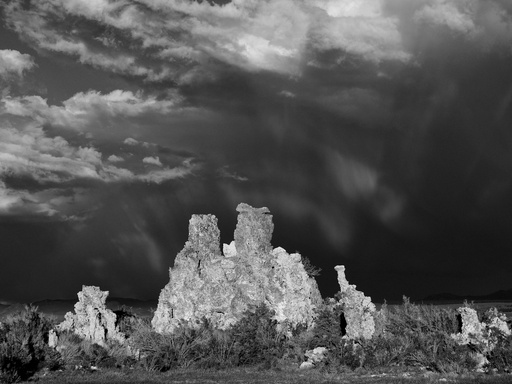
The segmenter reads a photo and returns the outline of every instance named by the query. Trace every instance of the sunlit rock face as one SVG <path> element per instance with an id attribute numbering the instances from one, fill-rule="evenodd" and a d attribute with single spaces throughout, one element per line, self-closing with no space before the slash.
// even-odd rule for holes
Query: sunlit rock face
<path id="1" fill-rule="evenodd" d="M 161 292 L 158 305 L 152 323 L 155 330 L 162 333 L 171 333 L 180 323 L 185 322 L 193 325 L 203 318 L 207 318 L 216 328 L 225 329 L 236 323 L 245 311 L 265 302 L 275 313 L 276 320 L 294 325 L 298 324 L 313 325 L 314 310 L 321 302 L 321 297 L 316 281 L 306 273 L 299 254 L 289 254 L 282 248 L 272 249 L 271 240 L 273 229 L 272 217 L 266 207 L 257 209 L 242 203 L 237 208 L 239 215 L 233 243 L 224 245 L 222 254 L 220 250 L 220 234 L 215 215 L 193 215 L 189 224 L 189 238 L 184 248 L 176 257 L 174 267 L 170 269 L 170 281 Z"/>
<path id="2" fill-rule="evenodd" d="M 361 338 L 370 339 L 375 332 L 375 322 L 374 317 L 376 310 L 375 305 L 371 302 L 371 298 L 364 295 L 364 293 L 357 290 L 355 285 L 350 285 L 345 277 L 345 266 L 336 266 L 335 269 L 338 274 L 338 282 L 340 287 L 339 300 L 337 304 L 341 306 L 346 323 L 345 329 L 347 338 L 354 339 Z"/>
<path id="3" fill-rule="evenodd" d="M 498 312 L 496 308 L 489 309 L 484 316 L 486 320 L 481 323 L 476 310 L 468 307 L 461 307 L 457 309 L 461 317 L 461 328 L 459 333 L 451 335 L 458 344 L 463 345 L 470 344 L 478 347 L 483 351 L 492 351 L 496 345 L 500 336 L 511 336 L 511 331 L 508 327 L 506 315 Z"/>
<path id="4" fill-rule="evenodd" d="M 484 342 L 483 331 L 483 326 L 479 320 L 478 316 L 477 311 L 471 308 L 467 307 L 462 307 L 457 309 L 461 317 L 461 332 L 451 336 L 461 345 L 466 345 L 472 343 L 480 344 Z"/>
<path id="5" fill-rule="evenodd" d="M 91 286 L 83 286 L 82 291 L 78 292 L 78 297 L 79 301 L 74 305 L 75 313 L 68 312 L 65 316 L 65 320 L 58 326 L 58 331 L 71 331 L 82 338 L 101 345 L 106 345 L 107 341 L 117 341 L 121 343 L 125 341 L 125 335 L 120 332 L 116 326 L 116 316 L 113 311 L 106 308 L 106 302 L 109 292 L 100 290 L 99 287 Z"/>
<path id="6" fill-rule="evenodd" d="M 481 322 L 480 321 L 476 310 L 465 306 L 457 309 L 460 314 L 461 324 L 460 332 L 450 336 L 460 345 L 470 345 L 480 352 L 475 352 L 474 357 L 477 364 L 477 371 L 483 371 L 484 366 L 488 364 L 489 360 L 484 356 L 495 348 L 499 339 L 505 336 L 509 336 L 511 332 L 507 324 L 507 319 L 505 315 L 498 312 L 496 308 L 489 309 L 485 314 L 485 321 Z"/>

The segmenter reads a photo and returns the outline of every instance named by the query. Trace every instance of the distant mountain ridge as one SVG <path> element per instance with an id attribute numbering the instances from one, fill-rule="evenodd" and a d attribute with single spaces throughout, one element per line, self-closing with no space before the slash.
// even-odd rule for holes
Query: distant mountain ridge
<path id="1" fill-rule="evenodd" d="M 439 293 L 430 295 L 418 301 L 462 301 L 466 300 L 481 301 L 497 301 L 506 300 L 504 301 L 512 300 L 512 289 L 507 290 L 501 290 L 484 295 L 458 295 L 450 293 Z"/>

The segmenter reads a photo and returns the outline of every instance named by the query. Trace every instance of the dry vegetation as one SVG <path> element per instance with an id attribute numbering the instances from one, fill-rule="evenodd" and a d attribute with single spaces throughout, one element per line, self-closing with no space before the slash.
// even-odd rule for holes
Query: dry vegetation
<path id="1" fill-rule="evenodd" d="M 278 329 L 270 311 L 264 306 L 260 306 L 247 313 L 237 325 L 226 331 L 214 330 L 206 320 L 194 328 L 184 326 L 172 335 L 162 335 L 153 331 L 148 320 L 128 315 L 121 319 L 120 326 L 127 336 L 127 346 L 113 343 L 101 346 L 82 340 L 73 334 L 60 334 L 58 350 L 47 347 L 48 333 L 55 326 L 54 321 L 40 314 L 36 308 L 28 308 L 6 319 L 0 327 L 0 382 L 12 382 L 35 379 L 43 383 L 197 383 L 204 382 L 249 383 L 429 383 L 446 381 L 458 383 L 499 383 L 512 382 L 512 336 L 496 335 L 499 343 L 491 352 L 482 352 L 476 345 L 459 346 L 450 335 L 458 331 L 457 313 L 453 308 L 415 305 L 406 300 L 402 305 L 382 309 L 377 320 L 377 332 L 371 340 L 347 340 L 343 338 L 339 314 L 327 305 L 319 309 L 315 328 Z M 298 370 L 299 364 L 305 360 L 304 353 L 318 346 L 328 347 L 325 360 L 310 370 Z M 476 353 L 483 353 L 489 361 L 483 373 L 474 373 L 477 364 Z"/>

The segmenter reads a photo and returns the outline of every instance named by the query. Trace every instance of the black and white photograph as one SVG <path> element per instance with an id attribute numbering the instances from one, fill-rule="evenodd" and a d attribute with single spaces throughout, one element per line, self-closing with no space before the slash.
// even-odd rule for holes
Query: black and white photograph
<path id="1" fill-rule="evenodd" d="M 512 0 L 0 0 L 0 345 L 0 383 L 35 381 L 43 383 L 438 383 L 511 383 L 512 375 Z"/>

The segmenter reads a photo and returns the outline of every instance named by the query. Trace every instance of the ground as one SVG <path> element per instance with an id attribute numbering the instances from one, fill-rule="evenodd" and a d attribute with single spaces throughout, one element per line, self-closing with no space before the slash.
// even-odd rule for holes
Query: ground
<path id="1" fill-rule="evenodd" d="M 444 375 L 421 371 L 412 372 L 378 373 L 350 372 L 339 374 L 331 374 L 314 370 L 305 371 L 296 369 L 264 370 L 253 368 L 214 371 L 216 370 L 179 370 L 162 373 L 133 370 L 106 370 L 88 371 L 82 370 L 41 374 L 30 380 L 44 384 L 81 383 L 93 383 L 118 384 L 122 383 L 169 384 L 189 384 L 212 383 L 239 384 L 244 383 L 265 384 L 269 383 L 278 384 L 338 383 L 342 384 L 423 384 L 438 383 L 475 384 L 499 384 L 512 383 L 512 375 L 508 374 L 500 375 L 481 374 L 459 375 Z"/>

